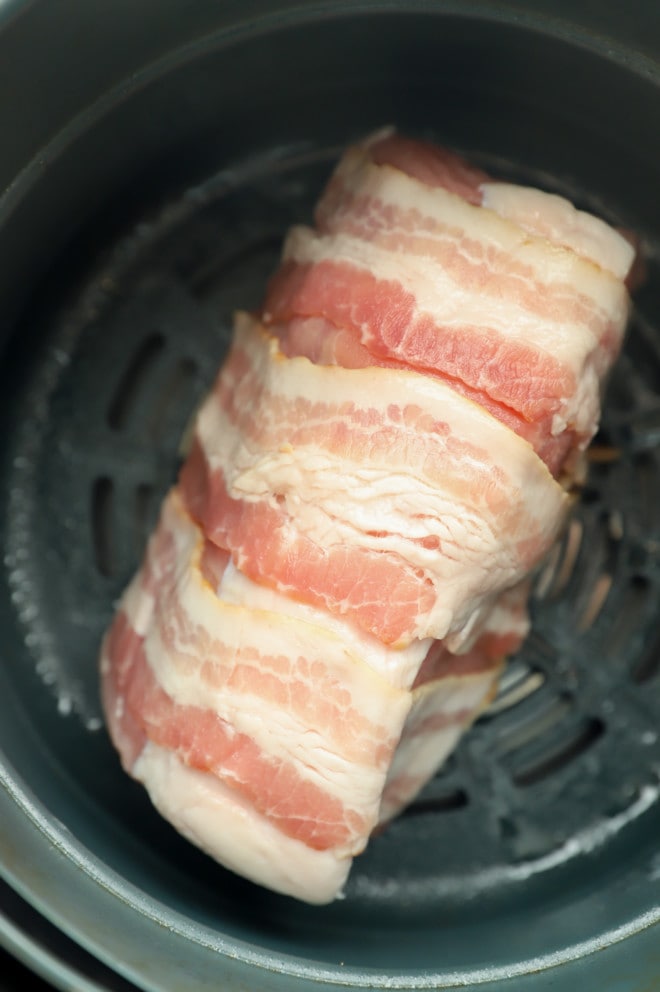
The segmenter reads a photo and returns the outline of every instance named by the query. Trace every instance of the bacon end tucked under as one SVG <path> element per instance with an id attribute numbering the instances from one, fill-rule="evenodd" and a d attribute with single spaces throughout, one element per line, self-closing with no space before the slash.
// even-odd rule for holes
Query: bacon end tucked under
<path id="1" fill-rule="evenodd" d="M 432 644 L 420 667 L 412 689 L 412 702 L 395 755 L 389 769 L 379 812 L 379 823 L 383 824 L 397 816 L 417 795 L 439 770 L 462 736 L 487 707 L 494 697 L 506 659 L 518 651 L 529 631 L 530 623 L 527 606 L 531 582 L 527 578 L 517 586 L 504 592 L 483 621 L 473 643 L 463 653 L 455 654 L 440 640 Z"/>
<path id="2" fill-rule="evenodd" d="M 213 775 L 190 767 L 173 751 L 148 741 L 132 769 L 133 776 L 145 786 L 155 807 L 184 837 L 232 871 L 261 885 L 312 904 L 322 905 L 335 899 L 342 890 L 352 864 L 352 858 L 339 858 L 331 851 L 314 849 L 284 834 L 239 794 Z"/>
<path id="3" fill-rule="evenodd" d="M 442 766 L 460 738 L 483 711 L 494 696 L 505 658 L 491 658 L 476 645 L 470 652 L 474 672 L 453 676 L 449 674 L 424 682 L 413 690 L 411 709 L 403 730 L 402 736 L 389 771 L 382 797 L 379 814 L 379 823 L 383 824 L 398 815 L 411 802 Z"/>

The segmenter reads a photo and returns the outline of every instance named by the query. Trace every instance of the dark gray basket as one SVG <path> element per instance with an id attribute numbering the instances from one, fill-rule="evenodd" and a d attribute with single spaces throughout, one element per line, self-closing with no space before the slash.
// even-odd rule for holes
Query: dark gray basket
<path id="1" fill-rule="evenodd" d="M 101 961 L 144 989 L 329 990 L 339 988 L 470 988 L 514 992 L 599 988 L 629 992 L 659 980 L 660 748 L 660 384 L 658 148 L 660 17 L 642 6 L 575 14 L 570 4 L 328 3 L 143 3 L 9 5 L 0 24 L 0 64 L 10 80 L 0 93 L 2 134 L 0 219 L 2 322 L 0 493 L 0 600 L 3 781 L 0 803 L 3 874 L 28 903 Z M 238 880 L 185 843 L 155 814 L 141 789 L 124 776 L 101 725 L 96 668 L 97 645 L 177 468 L 181 434 L 224 353 L 233 308 L 257 304 L 288 224 L 305 219 L 341 145 L 388 121 L 463 149 L 494 172 L 554 189 L 641 235 L 647 270 L 623 357 L 610 383 L 598 450 L 574 523 L 536 588 L 533 635 L 508 669 L 499 697 L 423 795 L 357 861 L 343 901 L 313 910 Z M 44 962 L 8 913 L 3 940 L 64 987 L 72 987 L 69 944 L 62 936 L 62 968 Z M 39 924 L 21 914 L 25 934 Z"/>

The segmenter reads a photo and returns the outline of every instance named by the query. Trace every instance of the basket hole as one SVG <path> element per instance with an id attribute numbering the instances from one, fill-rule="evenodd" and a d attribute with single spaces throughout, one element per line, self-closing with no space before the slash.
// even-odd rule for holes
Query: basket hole
<path id="1" fill-rule="evenodd" d="M 648 535 L 657 533 L 660 528 L 660 502 L 657 497 L 659 486 L 659 477 L 657 464 L 654 458 L 648 454 L 642 454 L 635 461 L 635 469 L 637 500 L 637 512 L 636 523 L 641 534 Z"/>
<path id="2" fill-rule="evenodd" d="M 537 586 L 536 594 L 538 598 L 558 598 L 567 586 L 573 574 L 583 540 L 584 528 L 582 521 L 574 517 L 570 522 L 562 541 L 558 546 L 558 550 L 552 553 Z"/>
<path id="3" fill-rule="evenodd" d="M 597 579 L 593 586 L 585 607 L 577 622 L 577 629 L 579 633 L 584 633 L 593 625 L 600 613 L 604 605 L 613 583 L 612 575 L 608 573 L 603 573 Z"/>
<path id="4" fill-rule="evenodd" d="M 624 521 L 623 516 L 620 510 L 613 510 L 608 514 L 606 523 L 608 538 L 613 542 L 617 543 L 623 540 L 625 532 L 624 527 Z"/>
<path id="5" fill-rule="evenodd" d="M 185 357 L 178 360 L 172 369 L 157 397 L 148 419 L 147 432 L 150 439 L 155 442 L 160 442 L 167 433 L 168 423 L 182 410 L 187 411 L 189 405 L 188 400 L 191 387 L 194 382 L 197 371 L 196 363 L 190 358 Z"/>
<path id="6" fill-rule="evenodd" d="M 113 520 L 114 516 L 114 485 L 112 479 L 105 475 L 96 479 L 93 484 L 91 494 L 91 517 L 92 539 L 95 563 L 98 571 L 103 577 L 110 577 L 115 574 L 116 568 Z"/>
<path id="7" fill-rule="evenodd" d="M 163 350 L 165 343 L 164 336 L 160 333 L 156 332 L 146 338 L 135 353 L 120 379 L 107 411 L 107 421 L 110 428 L 116 431 L 122 430 L 131 419 L 138 398 L 154 364 Z"/>
<path id="8" fill-rule="evenodd" d="M 539 690 L 545 684 L 545 675 L 539 670 L 531 669 L 526 665 L 518 665 L 510 664 L 504 673 L 500 681 L 500 686 L 498 694 L 483 716 L 490 717 L 507 710 L 511 709 Z"/>
<path id="9" fill-rule="evenodd" d="M 602 497 L 599 489 L 592 485 L 588 485 L 581 491 L 580 498 L 582 505 L 590 506 L 598 503 Z"/>
<path id="10" fill-rule="evenodd" d="M 498 823 L 501 835 L 504 840 L 511 840 L 518 836 L 519 830 L 518 826 L 514 820 L 507 816 L 502 816 L 498 818 Z"/>
<path id="11" fill-rule="evenodd" d="M 518 706 L 511 709 L 504 715 L 499 728 L 500 736 L 497 745 L 498 750 L 505 758 L 526 747 L 545 735 L 555 735 L 557 726 L 572 712 L 573 704 L 572 698 L 566 694 L 537 701 L 533 696 L 519 702 Z"/>
<path id="12" fill-rule="evenodd" d="M 660 445 L 660 408 L 657 407 L 653 409 L 638 411 L 629 422 L 627 430 L 629 445 L 635 450 L 641 452 L 650 451 Z"/>
<path id="13" fill-rule="evenodd" d="M 535 599 L 542 600 L 549 596 L 556 576 L 562 553 L 562 548 L 559 542 L 553 545 L 543 562 L 540 568 L 534 585 L 533 594 Z"/>
<path id="14" fill-rule="evenodd" d="M 657 676 L 660 670 L 660 638 L 656 638 L 647 650 L 633 667 L 631 671 L 632 680 L 636 683 L 643 684 L 651 680 Z"/>
<path id="15" fill-rule="evenodd" d="M 607 657 L 621 669 L 626 670 L 630 664 L 631 651 L 635 656 L 639 653 L 635 645 L 639 644 L 640 632 L 644 630 L 648 624 L 649 608 L 653 608 L 649 598 L 653 587 L 644 575 L 635 574 L 629 577 L 613 611 L 613 620 L 604 644 Z"/>
<path id="16" fill-rule="evenodd" d="M 592 466 L 607 467 L 613 465 L 621 459 L 622 452 L 620 447 L 612 445 L 605 434 L 601 433 L 587 450 L 586 455 L 588 463 Z M 583 502 L 595 502 L 600 496 L 600 490 L 590 482 L 583 491 L 581 497 Z"/>
<path id="17" fill-rule="evenodd" d="M 630 587 L 636 596 L 645 599 L 651 587 L 651 583 L 647 577 L 639 574 L 631 575 L 630 582 Z"/>
<path id="18" fill-rule="evenodd" d="M 560 746 L 552 750 L 541 758 L 517 769 L 512 776 L 513 782 L 519 787 L 523 788 L 531 786 L 545 779 L 573 761 L 591 747 L 604 734 L 605 726 L 601 720 L 593 718 L 587 721 L 580 727 L 576 733 Z"/>
<path id="19" fill-rule="evenodd" d="M 420 799 L 414 802 L 405 810 L 403 815 L 409 817 L 420 815 L 446 813 L 458 810 L 466 807 L 469 803 L 467 792 L 463 789 L 458 788 L 448 792 L 444 793 L 434 797 Z"/>

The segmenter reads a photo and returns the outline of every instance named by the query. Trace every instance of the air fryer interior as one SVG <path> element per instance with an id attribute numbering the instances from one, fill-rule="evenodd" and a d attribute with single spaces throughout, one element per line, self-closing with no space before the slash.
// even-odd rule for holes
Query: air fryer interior
<path id="1" fill-rule="evenodd" d="M 0 229 L 7 338 L 1 371 L 0 523 L 4 553 L 0 592 L 2 740 L 8 759 L 3 867 L 16 888 L 63 929 L 145 989 L 232 987 L 239 980 L 252 990 L 346 986 L 435 987 L 501 980 L 501 989 L 545 989 L 544 967 L 576 958 L 591 986 L 610 958 L 590 953 L 645 929 L 657 916 L 660 638 L 655 622 L 660 608 L 660 329 L 657 322 L 660 201 L 657 196 L 659 91 L 647 65 L 546 24 L 416 11 L 411 3 L 405 15 L 383 12 L 303 15 L 211 35 L 163 56 L 80 114 L 19 177 L 5 197 Z M 507 671 L 499 698 L 408 812 L 374 840 L 354 868 L 343 901 L 313 909 L 254 887 L 223 870 L 183 841 L 153 812 L 145 793 L 122 773 L 101 723 L 96 664 L 99 641 L 177 469 L 182 435 L 227 346 L 233 308 L 256 305 L 288 224 L 306 218 L 342 144 L 386 122 L 459 148 L 496 173 L 559 191 L 641 236 L 646 268 L 624 354 L 613 376 L 589 480 L 564 541 L 539 578 L 534 605 L 534 633 Z M 626 961 L 622 983 L 645 963 Z"/>

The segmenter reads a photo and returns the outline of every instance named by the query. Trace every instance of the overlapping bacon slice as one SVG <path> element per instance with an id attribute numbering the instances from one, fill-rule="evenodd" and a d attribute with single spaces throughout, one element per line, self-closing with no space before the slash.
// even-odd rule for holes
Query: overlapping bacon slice
<path id="1" fill-rule="evenodd" d="M 196 420 L 193 444 L 176 488 L 168 496 L 141 569 L 125 593 L 102 649 L 103 695 L 108 727 L 127 771 L 145 784 L 156 806 L 182 833 L 229 867 L 264 885 L 312 902 L 334 899 L 375 826 L 394 817 L 426 783 L 493 695 L 504 659 L 526 636 L 530 574 L 558 536 L 569 504 L 566 486 L 597 426 L 603 381 L 620 348 L 629 304 L 624 280 L 633 257 L 629 243 L 601 221 L 546 193 L 496 182 L 448 152 L 386 132 L 346 152 L 318 205 L 315 229 L 293 228 L 259 316 L 237 315 L 233 348 Z"/>
<path id="2" fill-rule="evenodd" d="M 235 344 L 212 393 L 198 416 L 195 449 L 182 474 L 181 487 L 187 504 L 211 541 L 230 549 L 238 567 L 251 578 L 350 619 L 388 644 L 404 644 L 415 638 L 458 638 L 473 617 L 491 605 L 492 596 L 520 580 L 555 541 L 568 496 L 528 445 L 480 407 L 439 382 L 412 371 L 313 365 L 305 358 L 286 358 L 256 320 L 239 315 Z"/>

